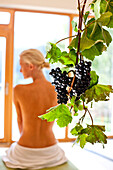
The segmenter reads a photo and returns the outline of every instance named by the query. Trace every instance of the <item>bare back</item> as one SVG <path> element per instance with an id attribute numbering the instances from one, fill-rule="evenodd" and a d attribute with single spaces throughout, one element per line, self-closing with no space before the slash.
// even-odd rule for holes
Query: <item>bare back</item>
<path id="1" fill-rule="evenodd" d="M 49 109 L 49 108 L 57 105 L 57 96 L 55 92 L 54 88 L 51 84 L 51 83 L 46 80 L 41 80 L 43 81 L 38 81 L 31 84 L 25 85 L 17 85 L 14 89 L 14 102 L 16 107 L 18 120 L 18 125 L 20 120 L 20 125 L 22 122 L 21 134 L 18 144 L 19 144 L 26 147 L 34 148 L 38 148 L 47 147 L 52 145 L 56 143 L 56 140 L 52 131 L 52 127 L 54 122 L 47 122 L 46 120 L 42 120 L 39 118 L 37 117 L 40 115 L 45 114 L 46 110 Z"/>

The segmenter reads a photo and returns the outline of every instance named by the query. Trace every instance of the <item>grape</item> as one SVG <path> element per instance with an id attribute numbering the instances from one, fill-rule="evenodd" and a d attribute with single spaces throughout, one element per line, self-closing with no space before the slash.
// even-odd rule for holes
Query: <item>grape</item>
<path id="1" fill-rule="evenodd" d="M 54 82 L 53 80 L 52 84 L 55 85 L 55 90 L 57 93 L 58 104 L 62 103 L 67 104 L 68 98 L 69 100 L 68 95 L 71 99 L 73 96 L 77 96 L 76 97 L 75 101 L 79 100 L 81 95 L 82 94 L 87 90 L 91 80 L 90 74 L 91 68 L 91 62 L 86 61 L 82 60 L 81 61 L 81 62 L 75 66 L 74 74 L 76 75 L 75 77 L 71 91 L 69 93 L 67 89 L 70 89 L 67 87 L 71 87 L 73 79 L 73 77 L 68 77 L 68 74 L 65 70 L 62 74 L 62 72 L 58 66 L 56 69 L 52 69 L 50 73 L 49 74 L 54 78 Z"/>

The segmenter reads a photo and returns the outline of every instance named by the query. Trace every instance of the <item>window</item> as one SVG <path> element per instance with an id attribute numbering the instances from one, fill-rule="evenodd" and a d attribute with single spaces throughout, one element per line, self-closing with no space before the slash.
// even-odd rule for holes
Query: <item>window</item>
<path id="1" fill-rule="evenodd" d="M 16 84 L 23 83 L 29 83 L 33 81 L 31 79 L 25 80 L 24 80 L 22 75 L 20 72 L 19 59 L 19 55 L 22 51 L 30 48 L 34 48 L 39 49 L 46 57 L 46 52 L 49 47 L 49 42 L 53 42 L 54 43 L 63 38 L 69 36 L 69 21 L 70 21 L 68 16 L 52 14 L 45 14 L 29 12 L 16 12 L 15 14 L 15 18 L 14 37 L 14 78 L 13 85 L 15 86 Z M 53 129 L 56 135 L 56 138 L 64 138 L 65 136 L 65 128 L 60 129 L 55 123 L 55 125 Z M 16 114 L 14 110 L 13 111 L 13 122 L 12 135 L 13 140 L 17 140 L 17 123 L 15 123 Z M 69 43 L 69 40 L 65 40 L 65 42 L 63 42 L 59 43 L 59 47 L 60 46 L 62 50 L 68 50 L 66 49 Z M 51 77 L 49 75 L 50 70 L 45 69 L 44 72 L 45 75 L 48 80 L 51 81 Z"/>

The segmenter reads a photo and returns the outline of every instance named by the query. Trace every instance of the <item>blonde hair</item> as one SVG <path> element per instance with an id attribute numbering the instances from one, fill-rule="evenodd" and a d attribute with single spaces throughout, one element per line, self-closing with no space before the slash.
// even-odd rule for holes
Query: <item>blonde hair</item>
<path id="1" fill-rule="evenodd" d="M 29 50 L 24 50 L 20 55 L 21 59 L 22 57 L 23 62 L 27 63 L 28 64 L 33 64 L 37 66 L 40 66 L 42 68 L 47 67 L 45 68 L 50 68 L 50 64 L 47 62 L 45 62 L 45 59 L 43 55 L 39 50 L 35 49 L 27 49 Z"/>

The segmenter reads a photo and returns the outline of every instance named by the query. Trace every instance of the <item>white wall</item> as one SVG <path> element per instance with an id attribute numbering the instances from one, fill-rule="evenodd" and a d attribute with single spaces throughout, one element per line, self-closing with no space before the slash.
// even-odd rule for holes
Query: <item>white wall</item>
<path id="1" fill-rule="evenodd" d="M 40 10 L 60 12 L 75 13 L 76 10 L 77 12 L 77 4 L 78 0 L 0 0 L 0 7 L 13 8 L 27 9 Z M 93 0 L 87 0 L 87 5 L 88 7 L 88 3 L 92 1 Z M 84 0 L 80 0 L 81 2 Z"/>

